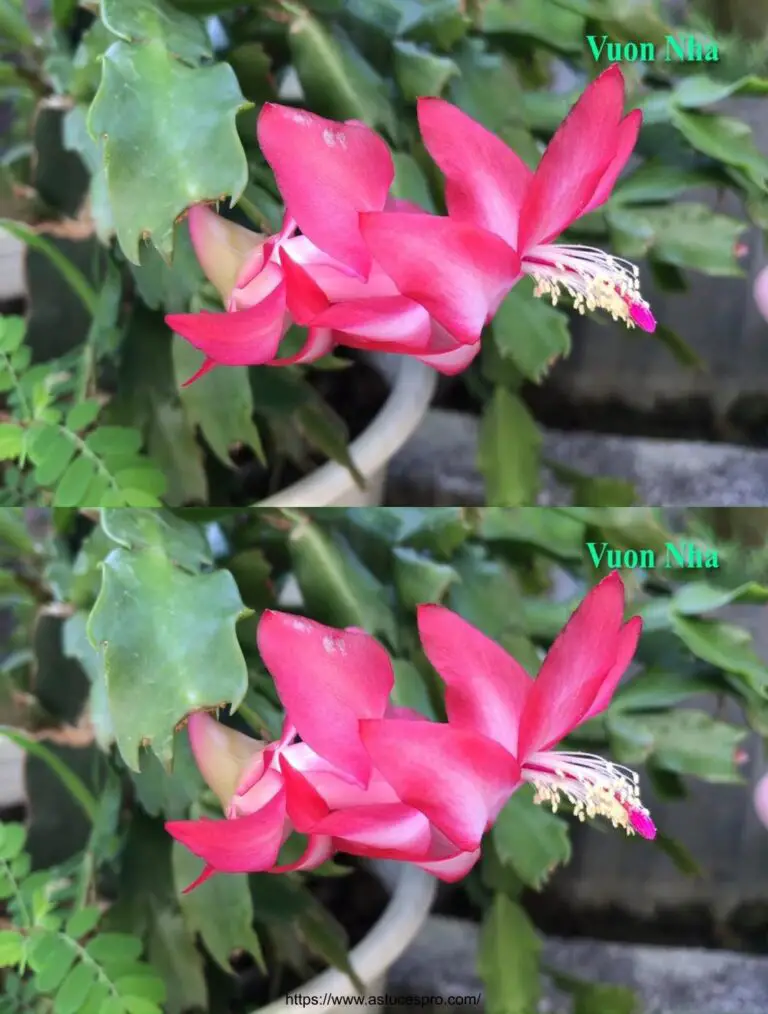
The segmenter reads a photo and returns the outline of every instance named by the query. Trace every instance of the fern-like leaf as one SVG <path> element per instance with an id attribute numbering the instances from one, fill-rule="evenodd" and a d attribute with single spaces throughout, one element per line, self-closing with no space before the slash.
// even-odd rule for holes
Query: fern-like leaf
<path id="1" fill-rule="evenodd" d="M 98 931 L 103 911 L 94 905 L 65 912 L 57 900 L 61 892 L 56 882 L 61 873 L 51 871 L 30 873 L 30 859 L 24 848 L 26 832 L 20 824 L 0 824 L 0 899 L 7 906 L 11 927 L 0 932 L 0 968 L 14 969 L 5 974 L 5 989 L 0 1005 L 0 1014 L 19 1014 L 23 1011 L 38 1009 L 37 1000 L 46 999 L 52 1014 L 161 1014 L 165 993 L 164 983 L 151 966 L 142 960 L 143 942 L 133 935 Z M 31 977 L 22 978 L 27 967 L 35 974 Z"/>
<path id="2" fill-rule="evenodd" d="M 114 506 L 153 507 L 162 505 L 157 495 L 164 490 L 165 479 L 149 459 L 141 455 L 142 436 L 138 431 L 127 427 L 101 426 L 84 435 L 73 427 L 72 413 L 90 406 L 94 402 L 84 402 L 77 406 L 65 417 L 50 415 L 44 420 L 37 419 L 29 429 L 27 447 L 30 459 L 35 465 L 34 477 L 39 486 L 53 490 L 53 506 L 69 507 L 90 506 Z"/>
<path id="3" fill-rule="evenodd" d="M 96 398 L 78 401 L 72 405 L 72 374 L 67 362 L 30 365 L 30 349 L 23 344 L 24 322 L 20 317 L 0 317 L 0 393 L 6 393 L 12 418 L 0 421 L 0 462 L 8 462 L 1 503 L 20 506 L 30 499 L 39 501 L 42 489 L 45 501 L 60 507 L 154 507 L 163 505 L 160 497 L 165 489 L 165 477 L 153 462 L 141 452 L 143 440 L 137 429 L 98 424 L 103 404 Z M 35 468 L 26 471 L 28 459 Z"/>

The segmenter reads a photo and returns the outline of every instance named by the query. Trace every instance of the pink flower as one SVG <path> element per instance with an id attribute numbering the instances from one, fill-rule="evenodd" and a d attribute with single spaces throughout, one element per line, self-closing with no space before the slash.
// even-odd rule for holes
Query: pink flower
<path id="1" fill-rule="evenodd" d="M 168 831 L 207 863 L 197 884 L 215 872 L 285 871 L 315 868 L 336 852 L 412 862 L 445 880 L 461 879 L 479 858 L 481 840 L 513 792 L 526 780 L 536 787 L 535 801 L 557 808 L 564 797 L 580 819 L 601 815 L 628 832 L 652 839 L 657 830 L 639 797 L 637 775 L 600 757 L 552 749 L 576 726 L 605 709 L 633 656 L 642 626 L 638 616 L 623 623 L 624 591 L 620 577 L 614 572 L 587 595 L 551 648 L 535 680 L 497 644 L 450 610 L 433 604 L 418 607 L 418 624 L 423 649 L 446 683 L 447 723 L 436 723 L 388 703 L 394 680 L 389 656 L 373 638 L 359 630 L 337 630 L 303 618 L 267 611 L 259 622 L 259 652 L 273 676 L 287 716 L 281 740 L 266 744 L 221 726 L 204 713 L 190 717 L 190 741 L 201 772 L 223 803 L 227 820 L 169 821 Z M 308 837 L 305 853 L 290 865 L 277 865 L 279 850 L 293 830 Z"/>
<path id="2" fill-rule="evenodd" d="M 360 739 L 359 719 L 378 719 L 391 712 L 388 703 L 394 681 L 390 658 L 376 640 L 360 630 L 337 630 L 309 620 L 269 611 L 261 617 L 258 634 L 260 652 L 272 675 L 288 715 L 280 741 L 266 744 L 220 725 L 204 712 L 192 715 L 189 721 L 190 742 L 201 773 L 222 802 L 227 820 L 170 821 L 166 826 L 170 834 L 207 862 L 205 870 L 192 887 L 216 872 L 268 871 L 273 873 L 315 868 L 339 850 L 355 855 L 411 861 L 446 881 L 462 878 L 477 861 L 480 849 L 464 850 L 434 826 L 420 810 L 403 803 L 374 766 Z M 498 764 L 499 778 L 506 782 L 517 776 L 517 764 L 494 743 L 481 744 L 476 763 L 489 769 Z M 277 865 L 279 850 L 293 830 L 309 837 L 304 855 L 289 865 Z M 467 802 L 471 806 L 473 789 L 468 786 Z"/>
<path id="3" fill-rule="evenodd" d="M 503 803 L 520 783 L 508 766 L 505 784 L 501 756 L 494 755 L 491 769 L 485 765 L 490 744 L 519 763 L 520 779 L 536 786 L 536 802 L 546 802 L 555 810 L 565 797 L 581 820 L 600 815 L 629 832 L 653 839 L 656 830 L 639 797 L 636 774 L 598 756 L 554 750 L 556 744 L 582 722 L 605 709 L 632 658 L 642 626 L 638 616 L 623 624 L 624 588 L 618 573 L 612 573 L 588 594 L 551 647 L 535 681 L 504 649 L 454 613 L 440 605 L 423 605 L 418 610 L 419 633 L 425 654 L 446 683 L 447 725 L 369 717 L 361 722 L 362 740 L 374 764 L 403 802 L 423 812 L 441 832 L 466 851 L 478 847 L 483 832 L 491 825 Z"/>
<path id="4" fill-rule="evenodd" d="M 192 381 L 217 364 L 239 365 L 307 363 L 329 353 L 336 344 L 411 355 L 445 373 L 455 373 L 465 368 L 478 351 L 480 330 L 519 272 L 519 258 L 502 241 L 469 224 L 420 213 L 421 209 L 389 197 L 395 169 L 387 145 L 369 127 L 357 122 L 338 123 L 304 111 L 266 103 L 259 116 L 258 133 L 262 151 L 272 167 L 287 209 L 281 233 L 268 238 L 223 221 L 204 205 L 190 209 L 190 234 L 200 263 L 223 297 L 228 313 L 173 314 L 165 318 L 170 327 L 206 354 L 205 362 Z M 407 222 L 411 216 L 432 252 L 431 261 L 415 271 L 430 276 L 424 293 L 413 271 L 400 288 L 373 257 L 360 228 L 360 213 L 377 212 Z M 306 343 L 296 356 L 277 358 L 280 342 L 291 322 L 308 328 Z M 444 295 L 431 316 L 432 292 L 436 284 Z M 399 235 L 394 243 L 408 242 Z M 462 295 L 469 281 L 469 296 Z"/>
<path id="5" fill-rule="evenodd" d="M 580 217 L 605 203 L 636 142 L 643 114 L 637 109 L 624 116 L 624 79 L 615 65 L 601 74 L 587 88 L 552 138 L 535 172 L 493 134 L 450 103 L 438 98 L 421 98 L 418 104 L 419 126 L 426 148 L 446 176 L 446 200 L 452 220 L 479 227 L 494 238 L 483 256 L 475 249 L 476 272 L 481 276 L 485 264 L 504 256 L 504 245 L 520 254 L 522 272 L 535 278 L 537 295 L 548 295 L 555 305 L 564 289 L 580 312 L 601 308 L 630 326 L 653 332 L 656 322 L 639 292 L 638 269 L 626 261 L 590 247 L 554 244 L 558 235 Z M 424 222 L 369 211 L 362 215 L 363 235 L 371 251 L 402 292 L 419 300 L 437 319 L 453 310 L 451 294 L 443 292 L 437 279 L 424 278 L 424 264 L 433 262 L 436 250 L 429 234 L 420 232 Z M 477 280 L 469 276 L 463 290 L 464 299 L 482 298 L 487 292 L 476 292 Z M 424 283 L 424 289 L 413 282 L 414 276 Z"/>

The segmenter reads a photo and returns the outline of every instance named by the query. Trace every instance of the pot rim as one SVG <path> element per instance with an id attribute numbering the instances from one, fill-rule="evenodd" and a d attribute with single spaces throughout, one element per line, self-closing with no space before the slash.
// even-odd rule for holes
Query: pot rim
<path id="1" fill-rule="evenodd" d="M 15 236 L 0 227 L 0 264 L 2 268 L 0 275 L 0 301 L 9 302 L 21 298 L 25 295 L 24 265 L 23 256 L 25 246 L 23 242 Z"/>
<path id="2" fill-rule="evenodd" d="M 386 886 L 394 882 L 394 890 L 385 910 L 364 938 L 349 952 L 350 963 L 367 987 L 379 980 L 405 951 L 421 929 L 429 914 L 437 888 L 437 879 L 412 864 L 389 861 L 377 861 L 369 864 Z M 251 1012 L 251 1014 L 284 1014 L 288 1007 L 286 996 L 324 997 L 328 994 L 335 998 L 359 995 L 353 983 L 346 974 L 335 968 L 327 968 L 302 986 L 267 1005 Z M 311 1008 L 321 1014 L 335 1011 L 336 1003 L 319 1007 L 313 1004 Z"/>
<path id="3" fill-rule="evenodd" d="M 384 467 L 413 434 L 422 421 L 430 405 L 437 383 L 437 374 L 435 370 L 409 357 L 375 354 L 367 359 L 386 378 L 393 378 L 392 388 L 386 402 L 368 426 L 350 445 L 350 455 L 364 477 L 368 480 Z M 337 503 L 343 494 L 358 489 L 346 467 L 330 460 L 304 477 L 267 498 L 258 502 L 255 506 L 297 507 L 322 506 Z M 391 363 L 394 358 L 399 358 L 399 364 Z"/>

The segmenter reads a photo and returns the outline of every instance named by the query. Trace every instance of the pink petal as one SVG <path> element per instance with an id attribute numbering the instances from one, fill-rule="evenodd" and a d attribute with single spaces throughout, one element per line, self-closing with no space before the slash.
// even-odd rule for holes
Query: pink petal
<path id="1" fill-rule="evenodd" d="M 303 870 L 310 870 L 315 869 L 331 858 L 335 851 L 333 840 L 329 837 L 318 835 L 310 835 L 305 852 L 295 862 L 274 867 L 267 872 L 275 874 L 286 873 Z"/>
<path id="2" fill-rule="evenodd" d="M 341 331 L 333 331 L 336 344 L 350 348 L 368 350 L 373 352 L 409 356 L 415 359 L 421 359 L 420 346 L 414 345 L 407 340 L 401 341 L 385 341 L 374 337 L 368 338 Z"/>
<path id="3" fill-rule="evenodd" d="M 328 298 L 320 287 L 313 279 L 307 270 L 291 258 L 287 250 L 283 249 L 280 252 L 280 260 L 284 273 L 286 288 L 287 306 L 293 320 L 300 325 L 314 324 L 318 315 L 328 308 L 330 304 Z"/>
<path id="4" fill-rule="evenodd" d="M 481 854 L 481 848 L 471 851 L 463 851 L 450 858 L 427 862 L 414 862 L 418 867 L 445 882 L 454 883 L 464 878 L 471 870 L 480 858 Z"/>
<path id="5" fill-rule="evenodd" d="M 181 384 L 181 388 L 186 388 L 219 365 L 217 362 L 209 357 L 205 357 L 202 364 L 194 374 Z"/>
<path id="6" fill-rule="evenodd" d="M 253 757 L 243 769 L 240 780 L 236 788 L 236 794 L 241 796 L 246 794 L 251 788 L 261 780 L 268 769 L 279 772 L 279 758 L 283 751 L 297 738 L 297 732 L 287 715 L 283 721 L 280 738 L 267 744 L 261 754 Z"/>
<path id="7" fill-rule="evenodd" d="M 340 630 L 303 618 L 268 610 L 262 614 L 258 629 L 258 646 L 265 664 L 271 673 L 281 699 L 302 740 L 321 756 L 346 772 L 362 785 L 366 785 L 372 774 L 370 760 L 360 741 L 358 719 L 383 716 L 394 681 L 392 666 L 386 651 L 372 636 L 361 632 Z"/>
<path id="8" fill-rule="evenodd" d="M 591 199 L 581 214 L 587 214 L 603 204 L 610 196 L 614 186 L 621 172 L 629 159 L 636 144 L 642 121 L 642 110 L 634 110 L 621 120 L 618 128 L 615 154 L 603 174 Z"/>
<path id="9" fill-rule="evenodd" d="M 214 360 L 207 356 L 198 370 L 189 378 L 181 384 L 181 388 L 186 388 L 209 372 L 219 364 Z"/>
<path id="10" fill-rule="evenodd" d="M 361 736 L 375 766 L 392 786 L 403 802 L 421 811 L 458 849 L 471 851 L 477 848 L 485 830 L 498 814 L 519 780 L 520 770 L 514 758 L 497 743 L 473 731 L 427 721 L 382 719 L 360 721 Z"/>
<path id="11" fill-rule="evenodd" d="M 473 345 L 461 345 L 451 351 L 426 355 L 419 355 L 414 357 L 424 364 L 433 368 L 442 374 L 449 376 L 457 375 L 465 370 L 481 350 L 481 344 L 479 341 Z"/>
<path id="12" fill-rule="evenodd" d="M 657 833 L 657 829 L 649 813 L 642 809 L 635 808 L 629 810 L 629 815 L 630 823 L 634 830 L 644 838 L 648 840 L 655 840 Z"/>
<path id="13" fill-rule="evenodd" d="M 416 302 L 403 296 L 373 297 L 372 298 L 335 304 L 319 314 L 314 322 L 319 326 L 327 327 L 342 333 L 348 333 L 363 341 L 369 341 L 374 349 L 377 343 L 396 343 L 402 347 L 406 346 L 420 349 L 428 346 L 431 330 L 431 322 L 428 312 Z"/>
<path id="14" fill-rule="evenodd" d="M 400 802 L 352 808 L 333 812 L 319 823 L 319 833 L 331 834 L 338 849 L 354 855 L 362 855 L 375 858 L 406 859 L 425 856 L 430 848 L 431 834 L 429 822 L 423 813 Z"/>
<path id="15" fill-rule="evenodd" d="M 280 737 L 278 741 L 271 743 L 268 749 L 277 752 L 282 752 L 297 739 L 298 732 L 288 716 L 284 716 Z"/>
<path id="16" fill-rule="evenodd" d="M 306 743 L 298 743 L 291 746 L 284 754 L 294 771 L 300 772 L 321 796 L 330 810 L 345 809 L 352 807 L 386 803 L 399 802 L 397 795 L 381 774 L 374 769 L 367 785 L 363 787 L 357 782 L 353 781 L 347 773 L 333 766 L 329 762 L 312 751 Z"/>
<path id="17" fill-rule="evenodd" d="M 330 810 L 324 799 L 305 776 L 297 769 L 293 767 L 287 757 L 283 756 L 280 760 L 280 768 L 283 775 L 286 793 L 286 803 L 288 815 L 295 828 L 301 833 L 313 832 L 321 820 L 329 815 Z"/>
<path id="18" fill-rule="evenodd" d="M 273 359 L 278 349 L 284 327 L 285 305 L 285 284 L 281 283 L 258 304 L 248 309 L 225 313 L 213 313 L 205 311 L 195 314 L 169 314 L 165 319 L 168 326 L 217 363 L 229 365 L 246 365 L 266 363 Z"/>
<path id="19" fill-rule="evenodd" d="M 182 890 L 182 894 L 186 895 L 216 874 L 216 869 L 209 865 L 205 865 L 200 875 L 195 880 Z"/>
<path id="20" fill-rule="evenodd" d="M 273 170 L 287 208 L 303 233 L 317 246 L 351 268 L 362 277 L 367 277 L 371 267 L 371 257 L 360 235 L 357 214 L 362 211 L 381 211 L 394 178 L 394 166 L 387 144 L 366 126 L 352 123 L 342 124 L 305 111 L 268 103 L 262 107 L 258 122 L 258 138 L 262 151 Z"/>
<path id="21" fill-rule="evenodd" d="M 505 143 L 461 110 L 442 99 L 427 97 L 418 100 L 418 117 L 422 138 L 429 153 L 446 176 L 446 202 L 451 218 L 473 223 L 499 235 L 512 247 L 516 247 L 520 209 L 533 173 Z"/>
<path id="22" fill-rule="evenodd" d="M 316 247 L 304 236 L 296 236 L 287 241 L 283 248 L 293 261 L 301 265 L 324 292 L 331 303 L 337 303 L 383 296 L 397 296 L 399 292 L 395 284 L 378 264 L 374 262 L 369 276 L 365 279 L 352 275 L 345 266 Z"/>
<path id="23" fill-rule="evenodd" d="M 285 810 L 285 794 L 281 790 L 259 811 L 246 816 L 227 820 L 214 820 L 206 819 L 165 822 L 166 830 L 193 853 L 202 858 L 217 871 L 234 873 L 241 872 L 256 872 L 268 870 L 274 865 L 284 838 Z"/>
<path id="24" fill-rule="evenodd" d="M 298 226 L 286 210 L 281 227 L 280 232 L 269 236 L 263 246 L 253 252 L 243 265 L 242 269 L 236 284 L 238 288 L 246 288 L 261 272 L 269 261 L 274 263 L 281 250 L 290 242 L 290 238 Z"/>
<path id="25" fill-rule="evenodd" d="M 268 762 L 258 777 L 248 776 L 249 785 L 247 789 L 241 784 L 235 794 L 231 797 L 225 810 L 226 816 L 230 818 L 236 818 L 262 811 L 276 796 L 284 791 L 284 778 L 279 768 Z"/>
<path id="26" fill-rule="evenodd" d="M 337 343 L 332 330 L 328 328 L 310 327 L 307 332 L 307 340 L 300 350 L 292 356 L 281 358 L 277 358 L 265 365 L 274 366 L 283 366 L 313 362 L 331 353 Z"/>
<path id="27" fill-rule="evenodd" d="M 445 217 L 385 212 L 360 215 L 362 232 L 376 260 L 393 280 L 402 294 L 419 303 L 459 342 L 470 344 L 477 342 L 488 317 L 494 313 L 518 276 L 521 263 L 516 253 L 499 237 L 483 229 Z"/>
<path id="28" fill-rule="evenodd" d="M 447 685 L 445 698 L 447 714 L 450 724 L 474 730 L 501 744 L 511 753 L 516 753 L 518 728 L 526 697 L 534 683 L 524 668 L 500 646 L 457 614 L 442 606 L 429 604 L 418 606 L 417 619 L 421 645 L 428 659 Z"/>
<path id="29" fill-rule="evenodd" d="M 248 282 L 243 282 L 242 276 L 232 291 L 226 306 L 228 313 L 249 309 L 261 303 L 284 282 L 284 271 L 280 263 L 273 256 L 271 250 L 274 246 L 274 238 L 270 238 L 255 254 L 243 276 L 248 273 Z"/>
<path id="30" fill-rule="evenodd" d="M 518 249 L 522 254 L 533 246 L 549 241 L 561 232 L 585 210 L 616 153 L 617 133 L 623 110 L 624 98 L 624 80 L 619 67 L 612 66 L 591 83 L 569 113 L 550 142 L 538 166 L 525 198 L 520 216 Z"/>
<path id="31" fill-rule="evenodd" d="M 187 726 L 191 748 L 201 774 L 208 785 L 218 797 L 223 807 L 227 806 L 241 779 L 244 770 L 261 760 L 266 743 L 245 735 L 218 722 L 205 712 L 198 712 L 190 716 Z"/>
<path id="32" fill-rule="evenodd" d="M 635 653 L 642 628 L 642 618 L 637 616 L 630 619 L 621 629 L 618 640 L 615 662 L 605 677 L 598 690 L 594 701 L 585 716 L 583 720 L 590 718 L 606 709 L 610 704 L 619 682 L 626 671 Z"/>
<path id="33" fill-rule="evenodd" d="M 274 238 L 276 244 L 279 248 L 298 230 L 298 224 L 286 208 L 279 233 Z"/>
<path id="34" fill-rule="evenodd" d="M 655 331 L 657 324 L 655 317 L 649 307 L 638 303 L 634 303 L 630 305 L 630 315 L 635 324 L 643 330 L 649 333 L 653 333 Z"/>
<path id="35" fill-rule="evenodd" d="M 190 237 L 198 260 L 206 276 L 214 285 L 225 303 L 235 285 L 244 263 L 263 245 L 267 237 L 224 219 L 205 204 L 192 206 L 188 214 Z"/>
<path id="36" fill-rule="evenodd" d="M 617 659 L 624 604 L 624 587 L 618 572 L 612 572 L 590 591 L 573 614 L 551 647 L 533 684 L 522 714 L 517 755 L 521 762 L 533 752 L 544 750 L 556 743 L 579 724 L 594 701 L 600 686 Z"/>

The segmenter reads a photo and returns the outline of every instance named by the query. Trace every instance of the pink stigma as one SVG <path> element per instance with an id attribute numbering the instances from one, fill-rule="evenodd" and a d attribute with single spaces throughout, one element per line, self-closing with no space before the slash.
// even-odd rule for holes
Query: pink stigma
<path id="1" fill-rule="evenodd" d="M 630 316 L 637 326 L 646 332 L 653 333 L 656 328 L 656 321 L 649 307 L 639 303 L 632 303 L 630 306 Z"/>
<path id="2" fill-rule="evenodd" d="M 637 833 L 645 839 L 652 840 L 656 838 L 657 830 L 650 816 L 646 811 L 638 809 L 631 809 L 629 813 L 630 824 Z"/>

